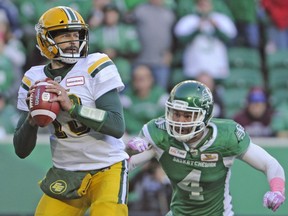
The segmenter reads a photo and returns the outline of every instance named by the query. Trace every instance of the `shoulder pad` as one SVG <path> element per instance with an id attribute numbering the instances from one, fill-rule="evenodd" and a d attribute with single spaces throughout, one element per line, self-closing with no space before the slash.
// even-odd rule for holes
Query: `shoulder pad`
<path id="1" fill-rule="evenodd" d="M 103 69 L 107 67 L 107 66 L 114 65 L 113 61 L 106 55 L 104 54 L 97 53 L 95 54 L 89 55 L 89 62 L 88 73 L 93 77 Z"/>
<path id="2" fill-rule="evenodd" d="M 156 119 L 155 122 L 156 127 L 163 130 L 167 130 L 166 129 L 165 119 L 161 117 L 161 118 Z"/>
<path id="3" fill-rule="evenodd" d="M 31 67 L 28 71 L 26 71 L 21 81 L 21 86 L 27 91 L 29 91 L 29 88 L 36 82 L 34 81 L 40 80 L 46 78 L 46 75 L 44 73 L 44 69 L 45 65 L 38 65 L 40 66 L 35 66 Z"/>

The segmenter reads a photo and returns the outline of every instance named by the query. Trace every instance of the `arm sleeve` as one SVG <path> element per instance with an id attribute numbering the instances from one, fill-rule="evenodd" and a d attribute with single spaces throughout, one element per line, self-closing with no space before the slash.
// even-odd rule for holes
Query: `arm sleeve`
<path id="1" fill-rule="evenodd" d="M 153 148 L 150 148 L 150 149 L 138 154 L 131 156 L 129 160 L 129 171 L 130 171 L 138 167 L 143 165 L 147 162 L 150 161 L 154 156 L 155 158 L 155 152 Z"/>
<path id="2" fill-rule="evenodd" d="M 250 165 L 256 169 L 262 171 L 267 177 L 268 182 L 269 182 L 274 178 L 280 178 L 284 180 L 285 182 L 285 175 L 284 170 L 277 160 L 268 153 L 262 148 L 252 143 L 251 143 L 247 150 L 240 159 L 242 160 Z"/>
<path id="3" fill-rule="evenodd" d="M 90 118 L 86 118 L 80 115 L 79 114 L 81 106 L 82 105 L 77 105 L 75 109 L 73 110 L 72 115 L 75 118 L 87 126 L 91 128 L 104 134 L 110 135 L 116 138 L 118 138 L 122 137 L 125 131 L 125 126 L 123 114 L 123 109 L 117 89 L 115 89 L 106 93 L 100 97 L 95 101 L 98 110 L 103 110 L 107 113 L 105 113 L 105 118 L 100 122 Z"/>
<path id="4" fill-rule="evenodd" d="M 29 116 L 28 112 L 24 111 L 22 111 L 20 115 L 20 118 L 14 133 L 13 142 L 14 147 L 16 155 L 20 157 L 20 158 L 24 158 L 28 156 L 33 150 L 36 144 L 37 136 L 38 126 L 31 126 L 29 123 Z"/>

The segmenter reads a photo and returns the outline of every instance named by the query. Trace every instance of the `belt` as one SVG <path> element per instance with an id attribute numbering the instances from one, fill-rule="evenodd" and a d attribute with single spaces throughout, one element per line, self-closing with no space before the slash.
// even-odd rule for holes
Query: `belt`
<path id="1" fill-rule="evenodd" d="M 104 172 L 110 169 L 112 167 L 110 166 L 102 168 L 101 169 L 89 170 L 80 170 L 76 172 L 87 172 L 91 174 L 92 175 L 94 175 L 98 173 L 99 172 Z"/>

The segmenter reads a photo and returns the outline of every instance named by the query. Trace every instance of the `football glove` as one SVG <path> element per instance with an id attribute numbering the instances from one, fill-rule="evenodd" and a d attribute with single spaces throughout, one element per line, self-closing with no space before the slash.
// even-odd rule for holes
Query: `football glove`
<path id="1" fill-rule="evenodd" d="M 148 149 L 148 142 L 144 139 L 139 137 L 136 137 L 132 138 L 132 139 L 128 141 L 127 145 L 133 150 L 140 152 L 142 152 Z"/>
<path id="2" fill-rule="evenodd" d="M 263 203 L 264 207 L 266 207 L 270 209 L 275 212 L 285 200 L 285 196 L 280 192 L 279 191 L 271 192 L 273 191 L 270 191 L 266 192 L 263 199 Z"/>

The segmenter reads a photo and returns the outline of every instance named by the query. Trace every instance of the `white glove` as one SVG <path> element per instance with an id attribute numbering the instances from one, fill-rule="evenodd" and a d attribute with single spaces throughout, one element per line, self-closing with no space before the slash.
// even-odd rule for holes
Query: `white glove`
<path id="1" fill-rule="evenodd" d="M 266 192 L 263 199 L 263 203 L 264 207 L 266 207 L 270 209 L 275 212 L 285 200 L 285 196 L 280 192 L 279 191 L 271 192 L 273 191 L 270 191 Z"/>
<path id="2" fill-rule="evenodd" d="M 132 139 L 128 141 L 127 145 L 133 150 L 135 150 L 141 152 L 142 152 L 148 149 L 148 142 L 144 139 L 139 137 L 136 137 L 132 138 Z"/>

